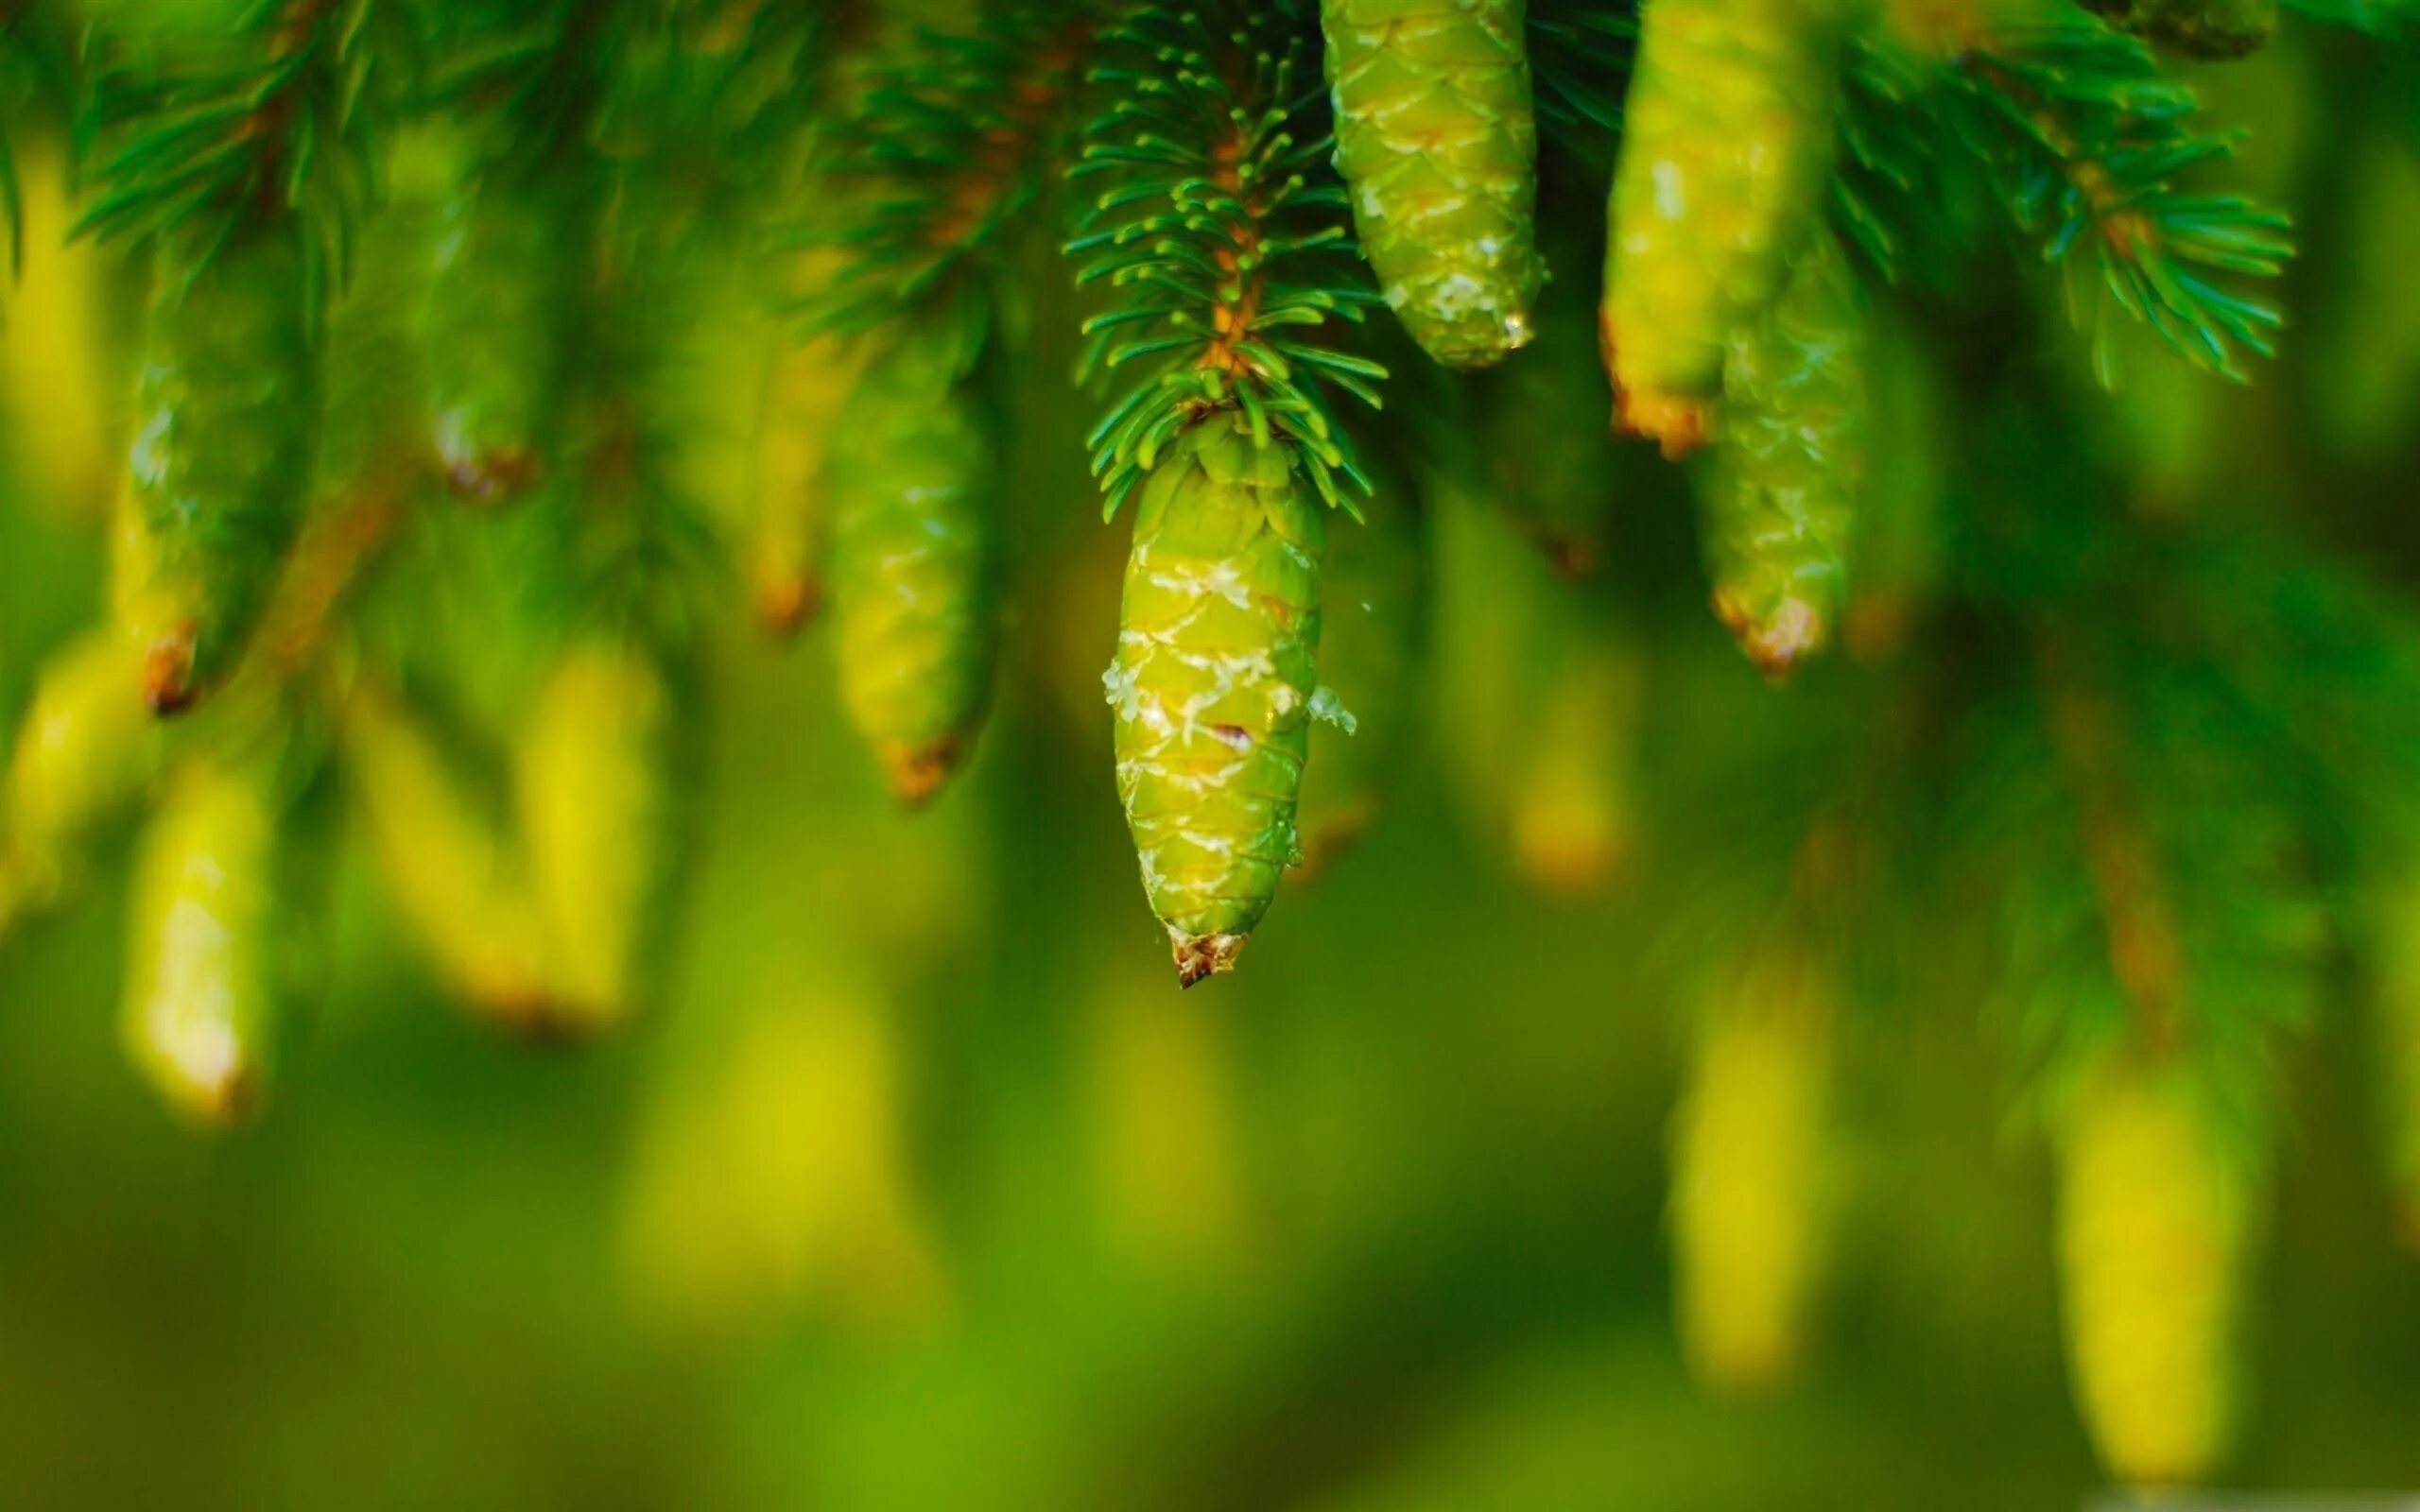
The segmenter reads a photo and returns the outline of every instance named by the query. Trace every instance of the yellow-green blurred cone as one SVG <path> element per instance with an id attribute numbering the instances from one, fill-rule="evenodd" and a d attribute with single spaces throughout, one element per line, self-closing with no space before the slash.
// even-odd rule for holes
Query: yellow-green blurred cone
<path id="1" fill-rule="evenodd" d="M 266 773 L 249 766 L 193 760 L 177 770 L 144 836 L 133 875 L 122 1029 L 136 1066 L 179 1113 L 200 1124 L 226 1124 L 246 1116 L 258 1103 L 268 1076 L 277 1005 L 276 854 L 278 816 Z"/>
<path id="2" fill-rule="evenodd" d="M 8 855 L 23 902 L 39 902 L 56 893 L 83 836 L 94 827 L 132 807 L 157 778 L 161 758 L 162 731 L 141 697 L 145 656 L 140 644 L 112 628 L 88 633 L 60 651 L 43 667 L 10 756 L 5 821 L 0 823 L 0 854 Z"/>
<path id="3" fill-rule="evenodd" d="M 599 638 L 578 643 L 562 657 L 540 691 L 515 751 L 516 803 L 546 948 L 549 1026 L 573 1036 L 613 1028 L 628 1017 L 636 1005 L 662 874 L 670 860 L 673 796 L 665 759 L 673 715 L 669 692 L 655 665 L 637 649 Z"/>
<path id="4" fill-rule="evenodd" d="M 1604 641 L 1573 644 L 1543 689 L 1511 801 L 1511 841 L 1515 867 L 1530 885 L 1550 893 L 1584 893 L 1616 883 L 1626 871 L 1636 844 L 1636 812 L 1631 789 L 1631 764 L 1643 696 L 1643 671 L 1634 649 L 1608 630 Z"/>
<path id="5" fill-rule="evenodd" d="M 533 899 L 506 839 L 488 817 L 477 812 L 437 745 L 384 690 L 358 683 L 348 696 L 340 724 L 344 763 L 355 809 L 391 901 L 451 989 L 479 1012 L 516 1027 L 528 1027 L 545 1017 L 545 988 L 540 957 L 541 930 Z"/>
<path id="6" fill-rule="evenodd" d="M 749 554 L 749 570 L 759 620 L 769 631 L 786 634 L 799 629 L 818 613 L 825 597 L 831 522 L 826 468 L 836 423 L 849 393 L 864 370 L 872 348 L 869 340 L 821 336 L 787 347 L 774 358 L 767 393 L 757 471 L 757 513 Z M 826 277 L 811 263 L 830 260 L 814 254 L 801 260 L 795 283 L 803 293 Z"/>
<path id="7" fill-rule="evenodd" d="M 7 395 L 9 460 L 34 504 L 61 513 L 98 514 L 109 498 L 124 406 L 118 351 L 111 338 L 109 307 L 119 271 L 114 255 L 89 238 L 69 236 L 75 212 L 65 149 L 56 141 L 19 145 L 17 233 L 21 252 L 13 279 L 0 282 L 0 384 Z"/>
<path id="8" fill-rule="evenodd" d="M 2197 1085 L 2186 1071 L 2114 1060 L 2095 1069 L 2077 1088 L 2059 1134 L 2059 1254 L 2068 1361 L 2080 1411 L 2100 1458 L 2114 1480 L 2137 1486 L 2200 1482 L 2217 1467 L 2228 1445 L 2238 1383 L 2238 1336 L 2256 1202 L 2254 1173 L 2239 1154 L 2223 1147 Z"/>
<path id="9" fill-rule="evenodd" d="M 738 1008 L 703 1052 L 667 1077 L 643 1130 L 627 1190 L 621 1235 L 625 1274 L 637 1296 L 671 1324 L 712 1334 L 746 1332 L 807 1308 L 851 1325 L 880 1331 L 909 1327 L 931 1317 L 946 1298 L 909 1184 L 895 1047 L 878 1005 L 849 985 L 825 982 Z"/>
<path id="10" fill-rule="evenodd" d="M 1711 1005 L 1696 1028 L 1672 1135 L 1671 1217 L 1676 1314 L 1684 1355 L 1693 1375 L 1709 1389 L 1744 1395 L 1786 1384 L 1799 1366 L 1808 1345 L 1811 1307 L 1826 1255 L 1832 1168 L 1831 1104 L 1836 1055 L 1834 1009 L 1819 967 L 1795 947 L 1759 943 L 1756 954 Z"/>

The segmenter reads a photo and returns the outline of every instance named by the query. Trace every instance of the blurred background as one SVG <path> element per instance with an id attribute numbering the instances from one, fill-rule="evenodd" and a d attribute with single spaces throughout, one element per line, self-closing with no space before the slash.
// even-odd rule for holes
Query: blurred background
<path id="1" fill-rule="evenodd" d="M 1769 690 L 1704 613 L 1678 474 L 1632 457 L 1598 575 L 1574 587 L 1479 501 L 1442 490 L 1428 507 L 1431 675 L 1395 751 L 1385 810 L 1349 850 L 1291 879 L 1235 975 L 1180 993 L 1116 805 L 1099 676 L 1114 638 L 1125 525 L 1098 526 L 1074 392 L 1035 383 L 1018 402 L 1006 632 L 996 709 L 971 766 L 928 810 L 902 813 L 836 713 L 829 641 L 772 642 L 736 612 L 700 631 L 695 858 L 672 902 L 661 1000 L 624 1034 L 572 1047 L 523 1043 L 450 1004 L 357 844 L 342 848 L 329 892 L 329 984 L 289 1039 L 264 1117 L 216 1136 L 186 1129 L 127 1070 L 117 1028 L 129 836 L 106 835 L 63 903 L 0 936 L 0 1506 L 1177 1509 L 2065 1508 L 2101 1482 L 2062 1360 L 2049 1155 L 2013 1107 L 2012 1022 L 1990 992 L 2001 946 L 1955 892 L 1903 916 L 1892 991 L 1838 1015 L 1826 1115 L 1801 1128 L 1794 1189 L 1821 1194 L 1820 1239 L 1772 1218 L 1743 1252 L 1805 1279 L 1775 1336 L 1724 1341 L 1676 1289 L 1672 1177 L 1687 1020 L 1730 936 L 1707 933 L 1707 846 L 1795 854 L 1801 832 L 1675 799 L 1732 730 L 1821 727 L 1855 703 L 1856 658 Z M 2252 129 L 2239 177 L 2296 212 L 2285 355 L 2240 388 L 2152 359 L 2102 399 L 2050 297 L 2009 287 L 1956 318 L 1917 306 L 1934 350 L 2034 396 L 2056 420 L 1996 465 L 2053 476 L 2090 472 L 2120 508 L 2290 529 L 2394 585 L 2420 563 L 2406 505 L 2420 478 L 2420 169 L 2400 76 L 2347 39 L 2295 26 L 2252 61 L 2196 73 L 2221 116 Z M 2420 1486 L 2420 1264 L 2397 1234 L 2363 973 L 2341 970 L 2304 1031 L 2278 1040 L 2273 1214 L 2246 1310 L 2244 1427 L 2224 1480 L 2257 1488 Z M 0 498 L 0 711 L 13 726 L 43 659 L 93 620 L 135 298 L 118 262 L 62 243 L 60 168 L 23 148 L 27 249 L 0 338 L 10 415 Z M 1592 700 L 1508 705 L 1495 646 L 1547 644 L 1524 594 L 1623 636 Z M 1036 371 L 1070 366 L 1076 316 L 1036 262 Z M 1754 1274 L 1729 1284 L 1735 1318 L 1757 1312 Z"/>

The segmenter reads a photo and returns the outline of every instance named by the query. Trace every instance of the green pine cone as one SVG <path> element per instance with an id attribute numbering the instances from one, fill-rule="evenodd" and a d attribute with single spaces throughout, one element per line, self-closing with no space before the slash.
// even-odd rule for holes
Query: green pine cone
<path id="1" fill-rule="evenodd" d="M 1325 559 L 1320 666 L 1325 690 L 1338 708 L 1311 732 L 1312 756 L 1303 780 L 1297 819 L 1306 871 L 1326 866 L 1358 838 L 1378 814 L 1397 770 L 1423 696 L 1420 675 L 1426 638 L 1426 557 L 1422 519 L 1409 483 L 1397 476 L 1381 476 L 1378 496 L 1365 503 L 1363 523 L 1342 528 Z"/>
<path id="2" fill-rule="evenodd" d="M 910 333 L 872 365 L 843 408 L 832 447 L 832 580 L 842 696 L 853 725 L 874 750 L 896 795 L 910 804 L 935 795 L 966 753 L 988 708 L 998 633 L 994 568 L 999 458 L 985 403 L 959 372 L 955 340 Z"/>
<path id="3" fill-rule="evenodd" d="M 1648 0 L 1636 64 L 1625 105 L 1625 129 L 1611 198 L 1600 337 L 1615 380 L 1620 424 L 1680 455 L 1701 441 L 1721 385 L 1725 346 L 1779 295 L 1798 249 L 1816 227 L 1833 148 L 1840 27 L 1825 0 Z"/>
<path id="4" fill-rule="evenodd" d="M 294 217 L 285 216 L 246 226 L 214 251 L 210 225 L 168 234 L 164 243 L 148 317 L 130 463 L 128 508 L 121 522 L 116 593 L 121 622 L 146 649 L 145 689 L 153 709 L 164 713 L 184 710 L 232 669 L 267 604 L 280 566 L 302 524 L 310 489 L 319 392 L 315 312 L 308 305 L 303 229 Z"/>
<path id="5" fill-rule="evenodd" d="M 1326 68 L 1336 105 L 1336 164 L 1349 185 L 1358 235 L 1388 302 L 1421 347 L 1440 362 L 1458 368 L 1489 367 L 1530 339 L 1531 305 L 1546 276 L 1534 227 L 1536 138 L 1523 31 L 1525 0 L 1322 0 Z"/>
<path id="6" fill-rule="evenodd" d="M 2198 60 L 2223 60 L 2243 58 L 2262 46 L 2275 30 L 2278 15 L 2277 0 L 2083 0 L 2085 9 L 2104 17 L 2114 27 L 2140 36 L 2164 51 Z"/>
<path id="7" fill-rule="evenodd" d="M 534 489 L 547 471 L 564 379 L 563 354 L 579 302 L 571 272 L 585 236 L 563 189 L 510 180 L 475 171 L 438 208 L 422 323 L 432 440 L 449 489 L 481 504 L 511 500 Z"/>
<path id="8" fill-rule="evenodd" d="M 194 760 L 177 771 L 142 840 L 132 885 L 123 1028 L 130 1057 L 177 1111 L 199 1123 L 220 1125 L 242 1118 L 257 1104 L 269 1070 L 282 986 L 275 959 L 280 932 L 279 817 L 268 769 L 255 765 Z"/>
<path id="9" fill-rule="evenodd" d="M 1114 712 L 1117 782 L 1151 906 L 1168 931 L 1180 982 L 1186 986 L 1228 968 L 1270 902 L 1285 868 L 1299 859 L 1295 818 L 1312 717 L 1324 524 L 1286 445 L 1256 446 L 1242 416 L 1223 411 L 1200 421 L 1174 441 L 1142 486 L 1125 581 L 1117 652 L 1104 681 Z"/>
<path id="10" fill-rule="evenodd" d="M 1731 342 L 1725 363 L 1724 404 L 1719 444 L 1697 477 L 1701 524 L 1719 614 L 1760 669 L 1777 678 L 1827 642 L 1845 596 L 1846 560 L 1868 472 L 1867 436 L 1870 406 L 1866 316 L 1852 267 L 1839 243 L 1826 232 L 1809 246 L 1780 301 Z"/>

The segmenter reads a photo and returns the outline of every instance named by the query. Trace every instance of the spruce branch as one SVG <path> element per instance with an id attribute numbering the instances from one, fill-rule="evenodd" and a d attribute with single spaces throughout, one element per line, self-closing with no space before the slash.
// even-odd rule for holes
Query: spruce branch
<path id="1" fill-rule="evenodd" d="M 534 169 L 583 146 L 603 93 L 598 37 L 614 8 L 577 0 L 490 0 L 483 4 L 439 11 L 424 44 L 433 58 L 420 103 L 425 108 L 486 121 L 490 160 Z"/>
<path id="2" fill-rule="evenodd" d="M 1927 147 L 1906 128 L 1912 113 L 1920 110 L 1927 77 L 1918 60 L 1909 51 L 1859 36 L 1845 49 L 1839 132 L 1840 157 L 1830 186 L 1831 223 L 1848 245 L 1856 249 L 1889 284 L 1898 284 L 1905 274 L 1911 211 L 1927 175 Z"/>
<path id="3" fill-rule="evenodd" d="M 354 220 L 372 186 L 375 129 L 414 54 L 391 0 L 263 0 L 250 9 L 232 34 L 194 18 L 147 16 L 140 5 L 113 9 L 93 32 L 87 133 L 102 146 L 94 174 L 101 191 L 78 226 L 78 235 L 147 238 L 199 223 L 206 247 L 222 247 L 251 220 L 291 214 L 309 219 L 311 249 L 344 268 Z"/>
<path id="4" fill-rule="evenodd" d="M 1322 499 L 1343 505 L 1339 476 L 1369 489 L 1332 408 L 1331 390 L 1378 407 L 1386 369 L 1332 342 L 1334 322 L 1358 323 L 1379 301 L 1356 258 L 1345 191 L 1334 176 L 1322 96 L 1301 33 L 1282 15 L 1243 19 L 1146 0 L 1104 39 L 1104 60 L 1089 76 L 1108 95 L 1072 176 L 1104 182 L 1067 253 L 1080 258 L 1079 285 L 1107 285 L 1120 302 L 1086 322 L 1088 371 L 1110 372 L 1140 360 L 1152 365 L 1111 407 L 1086 440 L 1113 515 L 1179 432 L 1213 411 L 1240 410 L 1261 448 L 1279 440 L 1292 447 Z"/>
<path id="5" fill-rule="evenodd" d="M 1967 36 L 1942 61 L 1926 123 L 1976 160 L 2008 214 L 2066 274 L 2071 317 L 2096 335 L 2096 363 L 2105 384 L 2111 380 L 2107 322 L 2112 309 L 2144 322 L 2189 361 L 2231 380 L 2243 381 L 2242 352 L 2271 355 L 2281 317 L 2273 302 L 2240 289 L 2240 280 L 2274 278 L 2292 250 L 2288 217 L 2239 195 L 2189 191 L 2178 182 L 2193 170 L 2227 159 L 2238 139 L 2201 129 L 2194 91 L 2165 76 L 2143 43 L 2081 13 L 1993 27 Z"/>
<path id="6" fill-rule="evenodd" d="M 2186 1034 L 2186 962 L 2152 837 L 2138 821 L 2136 802 L 2120 769 L 2124 733 L 2120 713 L 2099 690 L 2087 685 L 2071 646 L 2054 631 L 2046 629 L 2035 636 L 2036 676 L 2051 752 L 2072 806 L 2083 867 L 2104 932 L 2108 966 L 2137 1018 L 2141 1036 L 2156 1055 L 2172 1054 Z"/>
<path id="7" fill-rule="evenodd" d="M 989 16 L 971 33 L 921 32 L 907 56 L 881 68 L 853 117 L 837 134 L 821 166 L 831 190 L 847 198 L 862 190 L 873 197 L 860 212 L 798 234 L 804 245 L 837 245 L 848 265 L 807 308 L 807 327 L 817 335 L 851 335 L 947 304 L 971 261 L 997 245 L 1035 202 L 1056 152 L 1098 22 L 1093 3 L 1016 5 Z"/>
<path id="8" fill-rule="evenodd" d="M 2169 634 L 2131 611 L 2117 623 L 2091 624 L 2086 614 L 2028 616 L 2029 684 L 2004 715 L 1979 786 L 1996 808 L 1982 851 L 2005 861 L 2002 921 L 2012 981 L 2024 995 L 2023 1036 L 2057 1084 L 2121 1042 L 2158 1059 L 2190 1063 L 2241 1123 L 2254 1124 L 2267 1092 L 2268 1060 L 2277 1034 L 2306 1020 L 2320 989 L 2325 947 L 2334 935 L 2326 881 L 2337 820 L 2324 805 L 2325 779 L 2288 726 L 2286 713 L 2213 663 L 2201 625 L 2175 624 Z"/>
<path id="9" fill-rule="evenodd" d="M 804 129 L 821 99 L 823 69 L 845 9 L 807 0 L 661 0 L 653 5 L 631 8 L 609 43 L 614 85 L 607 94 L 600 130 L 611 155 L 674 154 L 700 167 L 705 177 L 744 183 L 767 168 Z M 557 0 L 580 16 L 602 8 L 578 0 Z"/>
<path id="10" fill-rule="evenodd" d="M 2393 38 L 2408 36 L 2408 30 L 2420 16 L 2420 7 L 2411 0 L 2285 0 L 2290 9 L 2323 23 L 2344 26 L 2371 37 Z"/>

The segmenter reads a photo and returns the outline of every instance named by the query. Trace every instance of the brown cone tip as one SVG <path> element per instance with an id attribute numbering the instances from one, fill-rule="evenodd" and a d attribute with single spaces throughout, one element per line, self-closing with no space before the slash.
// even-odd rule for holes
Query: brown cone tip
<path id="1" fill-rule="evenodd" d="M 1550 568 L 1565 582 L 1579 582 L 1593 576 L 1597 567 L 1597 553 L 1590 543 L 1568 535 L 1558 533 L 1548 536 L 1542 544 Z"/>
<path id="2" fill-rule="evenodd" d="M 188 711 L 197 701 L 199 691 L 193 673 L 197 654 L 196 634 L 190 624 L 153 643 L 146 651 L 143 669 L 144 694 L 147 705 L 155 715 L 166 718 Z"/>
<path id="3" fill-rule="evenodd" d="M 1618 391 L 1617 430 L 1657 441 L 1667 460 L 1679 460 L 1694 451 L 1705 440 L 1710 421 L 1710 406 L 1707 402 L 1680 396 L 1637 392 L 1624 388 Z"/>
<path id="4" fill-rule="evenodd" d="M 1609 316 L 1600 310 L 1598 327 L 1601 361 L 1616 388 L 1616 406 L 1611 426 L 1615 432 L 1657 440 L 1666 458 L 1677 460 L 1691 452 L 1705 439 L 1710 421 L 1710 402 L 1699 399 L 1633 389 L 1620 381 L 1616 360 L 1618 341 Z"/>
<path id="5" fill-rule="evenodd" d="M 755 605 L 760 625 L 769 635 L 786 639 L 795 635 L 819 614 L 823 597 L 819 583 L 801 575 L 765 581 L 759 587 Z"/>
<path id="6" fill-rule="evenodd" d="M 562 1003 L 534 988 L 515 990 L 491 989 L 471 995 L 469 1005 L 481 1022 L 528 1046 L 543 1049 L 572 1049 L 600 1039 L 617 1016 L 592 1005 Z"/>
<path id="7" fill-rule="evenodd" d="M 1785 598 L 1759 621 L 1727 591 L 1718 591 L 1714 602 L 1715 611 L 1737 639 L 1753 664 L 1767 677 L 1778 682 L 1791 674 L 1799 663 L 1824 646 L 1827 633 L 1823 612 L 1812 604 L 1796 597 Z"/>
<path id="8" fill-rule="evenodd" d="M 1168 930 L 1173 959 L 1180 987 L 1188 988 L 1213 975 L 1230 971 L 1249 936 L 1241 934 L 1219 934 L 1198 936 L 1185 936 L 1172 927 Z"/>
<path id="9" fill-rule="evenodd" d="M 1578 897 L 1604 890 L 1617 884 L 1629 868 L 1628 849 L 1617 836 L 1593 835 L 1564 829 L 1552 830 L 1534 825 L 1520 836 L 1515 860 L 1524 881 L 1540 891 L 1559 897 Z"/>
<path id="10" fill-rule="evenodd" d="M 176 1100 L 182 1112 L 194 1123 L 211 1128 L 229 1128 L 246 1122 L 262 1107 L 262 1079 L 254 1067 L 239 1064 L 215 1079 L 189 1081 L 177 1090 Z"/>
<path id="11" fill-rule="evenodd" d="M 444 479 L 449 490 L 458 498 L 479 505 L 493 505 L 517 498 L 534 487 L 540 472 L 536 453 L 527 446 L 494 448 L 475 455 L 447 457 L 444 468 Z"/>
<path id="12" fill-rule="evenodd" d="M 962 743 L 955 735 L 920 746 L 893 745 L 881 753 L 886 778 L 894 795 L 906 805 L 914 809 L 928 802 L 954 774 L 962 753 Z"/>

